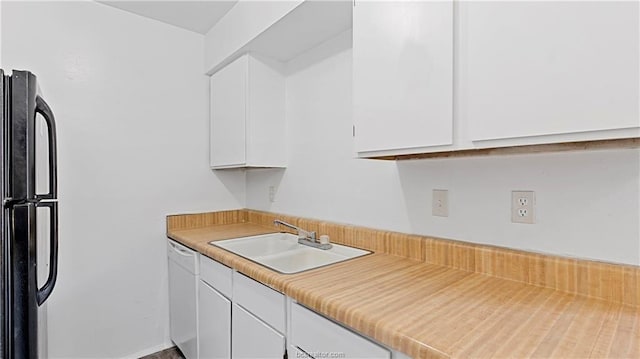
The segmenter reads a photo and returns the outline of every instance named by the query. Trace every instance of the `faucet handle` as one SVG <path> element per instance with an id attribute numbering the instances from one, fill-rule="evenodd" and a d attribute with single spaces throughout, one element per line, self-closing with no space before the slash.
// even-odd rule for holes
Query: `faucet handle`
<path id="1" fill-rule="evenodd" d="M 330 239 L 329 235 L 321 235 L 319 238 L 319 243 L 322 244 L 328 244 L 330 243 Z"/>
<path id="2" fill-rule="evenodd" d="M 302 229 L 298 229 L 298 238 L 301 239 L 310 240 L 314 242 L 316 241 L 316 232 L 312 231 L 307 231 Z"/>

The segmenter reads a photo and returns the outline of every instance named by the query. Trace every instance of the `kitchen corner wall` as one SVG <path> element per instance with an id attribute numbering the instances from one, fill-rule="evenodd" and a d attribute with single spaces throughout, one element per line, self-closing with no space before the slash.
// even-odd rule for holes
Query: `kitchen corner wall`
<path id="1" fill-rule="evenodd" d="M 351 81 L 351 52 L 348 31 L 289 64 L 292 71 L 286 82 L 286 113 L 288 124 L 288 167 L 284 170 L 252 170 L 247 172 L 247 208 L 257 209 L 378 228 L 569 256 L 640 265 L 640 151 L 636 149 L 583 152 L 420 160 L 397 162 L 355 159 L 352 146 Z M 510 223 L 510 198 L 512 190 L 536 190 L 537 223 L 533 225 Z M 431 216 L 431 189 L 449 189 L 449 218 Z M 269 200 L 269 186 L 277 188 L 274 203 Z"/>
<path id="2" fill-rule="evenodd" d="M 104 358 L 137 357 L 169 346 L 165 214 L 240 208 L 244 206 L 244 172 L 230 172 L 217 176 L 208 167 L 208 79 L 203 73 L 203 36 L 90 1 L 77 2 L 2 2 L 2 63 L 5 68 L 29 69 L 37 75 L 44 95 L 55 113 L 58 125 L 60 218 L 60 262 L 58 284 L 48 302 L 49 356 L 53 358 Z"/>

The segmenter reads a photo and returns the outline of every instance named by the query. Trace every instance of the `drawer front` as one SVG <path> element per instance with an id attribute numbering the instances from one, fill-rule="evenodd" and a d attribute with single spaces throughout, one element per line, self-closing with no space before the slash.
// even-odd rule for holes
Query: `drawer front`
<path id="1" fill-rule="evenodd" d="M 203 255 L 200 255 L 200 278 L 206 283 L 228 298 L 231 298 L 232 292 L 232 269 L 218 262 Z"/>
<path id="2" fill-rule="evenodd" d="M 168 240 L 167 245 L 167 255 L 169 259 L 175 262 L 182 267 L 188 271 L 193 274 L 198 274 L 198 253 L 172 240 Z"/>
<path id="3" fill-rule="evenodd" d="M 311 357 L 369 358 L 367 359 L 380 358 L 390 359 L 391 355 L 390 351 L 379 345 L 303 307 L 296 303 L 293 303 L 291 309 L 291 339 L 292 345 L 301 349 Z"/>
<path id="4" fill-rule="evenodd" d="M 282 294 L 238 272 L 233 272 L 233 302 L 238 304 L 283 334 L 285 330 L 285 296 Z"/>

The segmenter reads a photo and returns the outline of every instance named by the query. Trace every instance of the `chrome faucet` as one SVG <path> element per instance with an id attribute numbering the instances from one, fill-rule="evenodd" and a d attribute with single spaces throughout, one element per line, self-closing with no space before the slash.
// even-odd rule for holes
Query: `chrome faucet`
<path id="1" fill-rule="evenodd" d="M 316 232 L 312 231 L 307 231 L 303 229 L 293 225 L 277 219 L 273 221 L 274 225 L 281 225 L 292 229 L 297 232 L 298 239 L 298 243 L 309 246 L 317 248 L 326 250 L 332 248 L 332 245 L 328 243 L 321 243 L 317 240 L 316 236 Z"/>
<path id="2" fill-rule="evenodd" d="M 316 232 L 311 231 L 311 232 L 305 230 L 293 225 L 283 221 L 277 219 L 275 220 L 274 221 L 274 225 L 281 225 L 292 229 L 296 231 L 299 239 L 305 239 L 310 240 L 314 242 L 316 241 Z"/>

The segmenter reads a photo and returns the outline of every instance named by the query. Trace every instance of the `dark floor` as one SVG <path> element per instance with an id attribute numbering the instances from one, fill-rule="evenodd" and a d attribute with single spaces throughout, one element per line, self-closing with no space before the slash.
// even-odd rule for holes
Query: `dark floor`
<path id="1" fill-rule="evenodd" d="M 140 358 L 141 359 L 185 359 L 184 357 L 178 348 L 174 346 L 174 347 L 169 348 Z"/>

